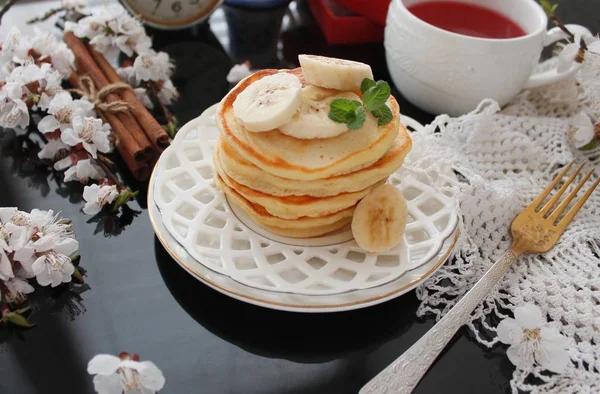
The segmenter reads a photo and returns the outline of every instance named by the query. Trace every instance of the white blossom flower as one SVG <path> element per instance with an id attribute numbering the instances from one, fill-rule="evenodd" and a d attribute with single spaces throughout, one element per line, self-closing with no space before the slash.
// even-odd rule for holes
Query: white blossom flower
<path id="1" fill-rule="evenodd" d="M 0 92 L 0 99 L 7 99 L 13 100 L 22 99 L 24 94 L 23 90 L 23 86 L 19 83 L 15 82 L 7 82 L 2 88 Z"/>
<path id="2" fill-rule="evenodd" d="M 81 160 L 78 160 L 76 164 L 70 167 L 65 171 L 64 176 L 64 182 L 74 181 L 78 181 L 82 183 L 87 183 L 91 179 L 97 180 L 103 178 L 104 176 L 102 169 L 96 166 L 92 163 L 90 159 L 85 159 Z"/>
<path id="3" fill-rule="evenodd" d="M 590 118 L 586 113 L 582 111 L 578 115 L 574 117 L 571 123 L 570 135 L 574 142 L 576 148 L 582 148 L 593 140 L 595 136 L 595 130 L 593 122 Z"/>
<path id="4" fill-rule="evenodd" d="M 97 151 L 107 154 L 110 150 L 110 143 L 108 138 L 110 127 L 109 123 L 104 123 L 99 119 L 91 117 L 74 116 L 72 119 L 73 128 L 66 129 L 61 135 L 61 140 L 72 147 L 82 143 L 83 148 L 95 159 L 97 156 Z"/>
<path id="5" fill-rule="evenodd" d="M 97 184 L 92 184 L 92 185 L 84 187 L 83 193 L 83 197 L 86 203 L 83 209 L 83 212 L 88 215 L 95 215 L 100 212 L 105 205 L 112 203 L 119 194 L 116 185 L 105 185 L 101 186 Z"/>
<path id="6" fill-rule="evenodd" d="M 13 82 L 17 83 L 21 85 L 26 85 L 33 82 L 37 82 L 44 79 L 45 75 L 44 70 L 39 66 L 33 63 L 29 63 L 22 66 L 15 67 L 11 72 L 11 74 L 7 77 L 6 82 Z"/>
<path id="7" fill-rule="evenodd" d="M 64 91 L 61 86 L 62 82 L 63 75 L 58 71 L 51 68 L 46 71 L 41 88 L 41 94 L 40 99 L 37 104 L 38 107 L 43 110 L 47 110 L 48 109 L 53 98 L 58 94 Z"/>
<path id="8" fill-rule="evenodd" d="M 65 32 L 72 31 L 76 37 L 85 38 L 91 39 L 103 33 L 105 26 L 106 19 L 99 15 L 90 15 L 80 19 L 77 23 L 71 22 L 65 22 Z"/>
<path id="9" fill-rule="evenodd" d="M 65 77 L 69 77 L 72 71 L 72 66 L 74 63 L 75 58 L 73 52 L 68 48 L 64 42 L 60 42 L 54 49 L 50 55 L 51 60 L 52 64 L 57 71 Z"/>
<path id="10" fill-rule="evenodd" d="M 51 210 L 47 211 L 35 209 L 28 215 L 28 240 L 26 244 L 14 253 L 13 258 L 20 263 L 24 270 L 32 276 L 36 276 L 38 283 L 43 286 L 50 284 L 54 287 L 63 282 L 68 282 L 74 270 L 69 256 L 73 254 L 78 248 L 78 243 L 73 237 L 70 224 L 64 222 Z"/>
<path id="11" fill-rule="evenodd" d="M 49 30 L 43 31 L 36 27 L 34 27 L 34 35 L 31 39 L 30 45 L 33 50 L 39 55 L 41 60 L 43 60 L 49 57 L 53 51 L 57 44 L 57 40 L 53 33 Z"/>
<path id="12" fill-rule="evenodd" d="M 38 153 L 38 157 L 41 159 L 47 159 L 54 160 L 58 156 L 61 151 L 69 150 L 71 146 L 69 146 L 64 143 L 59 139 L 50 139 Z"/>
<path id="13" fill-rule="evenodd" d="M 95 356 L 88 364 L 88 373 L 94 375 L 94 389 L 99 394 L 153 394 L 162 389 L 165 383 L 165 379 L 161 371 L 155 364 L 150 361 L 139 362 L 136 354 L 132 358 L 126 353 L 121 353 L 119 357 L 103 354 Z"/>
<path id="14" fill-rule="evenodd" d="M 5 60 L 20 63 L 25 62 L 28 57 L 28 53 L 30 48 L 30 44 L 25 36 L 23 36 L 18 28 L 14 27 L 11 29 L 2 43 L 2 48 L 0 52 L 0 57 Z"/>
<path id="15" fill-rule="evenodd" d="M 568 71 L 571 67 L 580 50 L 581 34 L 577 33 L 573 42 L 568 44 L 564 46 L 558 57 L 557 70 L 560 74 L 561 73 Z"/>
<path id="16" fill-rule="evenodd" d="M 122 80 L 132 86 L 137 86 L 139 82 L 135 77 L 135 72 L 132 66 L 127 66 L 129 67 L 121 67 L 116 69 L 117 72 Z"/>
<path id="17" fill-rule="evenodd" d="M 135 95 L 136 93 L 136 98 L 147 108 L 151 110 L 154 108 L 154 104 L 150 98 L 146 89 L 142 87 L 139 87 L 134 89 Z"/>
<path id="18" fill-rule="evenodd" d="M 247 77 L 251 75 L 252 73 L 249 67 L 249 62 L 243 62 L 245 63 L 235 65 L 233 66 L 226 77 L 228 82 L 232 83 L 236 83 Z"/>
<path id="19" fill-rule="evenodd" d="M 139 53 L 143 53 L 147 51 L 151 48 L 152 44 L 150 37 L 146 34 L 145 30 L 138 19 L 131 17 L 129 14 L 125 13 L 114 21 L 109 22 L 109 26 L 117 33 L 117 37 L 115 38 L 114 42 L 119 48 L 123 52 L 129 57 L 133 56 L 134 52 Z"/>
<path id="20" fill-rule="evenodd" d="M 158 93 L 157 96 L 160 102 L 165 105 L 171 105 L 174 101 L 178 99 L 179 95 L 177 90 L 170 79 L 166 79 L 162 85 L 161 89 Z"/>
<path id="21" fill-rule="evenodd" d="M 72 122 L 75 117 L 89 116 L 93 110 L 93 104 L 86 100 L 73 100 L 72 96 L 67 92 L 63 92 L 54 96 L 48 107 L 48 115 L 43 118 L 38 124 L 38 128 L 40 132 L 45 133 L 53 132 L 58 129 L 59 129 L 63 132 L 73 128 Z"/>
<path id="22" fill-rule="evenodd" d="M 96 51 L 103 53 L 107 52 L 107 51 L 113 47 L 113 38 L 109 36 L 105 35 L 99 34 L 90 40 L 90 45 L 92 45 Z"/>
<path id="23" fill-rule="evenodd" d="M 8 291 L 4 295 L 8 302 L 13 302 L 20 303 L 26 300 L 26 294 L 34 293 L 34 288 L 25 280 L 15 277 L 3 282 Z"/>
<path id="24" fill-rule="evenodd" d="M 566 349 L 567 341 L 557 329 L 548 327 L 540 309 L 532 304 L 524 304 L 515 308 L 514 313 L 515 319 L 509 318 L 502 320 L 497 328 L 498 339 L 502 342 L 510 345 L 507 351 L 507 356 L 518 369 L 525 370 L 537 364 L 544 369 L 557 373 L 562 373 L 569 363 L 570 359 Z"/>
<path id="25" fill-rule="evenodd" d="M 8 256 L 11 253 L 23 247 L 26 237 L 26 228 L 18 226 L 9 221 L 0 221 L 0 280 L 5 281 L 15 276 L 13 270 L 12 264 Z"/>
<path id="26" fill-rule="evenodd" d="M 13 128 L 17 127 L 26 128 L 29 124 L 29 109 L 24 101 L 20 100 L 13 100 L 8 102 L 0 103 L 0 126 L 7 128 Z"/>
<path id="27" fill-rule="evenodd" d="M 72 238 L 65 238 L 61 240 L 57 238 L 55 239 L 46 239 L 46 243 L 36 248 L 36 256 L 38 256 L 32 265 L 31 268 L 36 277 L 38 283 L 42 286 L 52 285 L 50 287 L 55 287 L 63 283 L 71 282 L 71 277 L 75 270 L 70 258 L 70 256 L 78 250 L 78 242 Z"/>
<path id="28" fill-rule="evenodd" d="M 156 81 L 160 81 L 167 80 L 172 72 L 174 66 L 170 59 L 168 54 L 164 52 L 158 52 L 150 51 L 144 54 L 140 54 L 135 60 L 133 66 L 136 78 L 141 81 L 145 81 L 149 80 Z"/>

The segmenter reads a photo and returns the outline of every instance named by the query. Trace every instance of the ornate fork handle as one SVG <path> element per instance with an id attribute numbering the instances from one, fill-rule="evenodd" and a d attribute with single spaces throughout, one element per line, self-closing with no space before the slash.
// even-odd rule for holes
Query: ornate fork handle
<path id="1" fill-rule="evenodd" d="M 360 390 L 359 394 L 400 394 L 411 393 L 447 344 L 459 328 L 468 322 L 470 316 L 475 307 L 483 301 L 511 265 L 517 259 L 518 253 L 509 248 L 492 266 L 467 294 L 433 327 L 418 341 L 390 365 L 376 376 Z"/>

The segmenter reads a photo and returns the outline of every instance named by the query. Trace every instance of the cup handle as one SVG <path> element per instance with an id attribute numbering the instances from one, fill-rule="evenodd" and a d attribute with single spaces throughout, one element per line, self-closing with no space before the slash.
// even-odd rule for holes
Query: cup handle
<path id="1" fill-rule="evenodd" d="M 534 88 L 562 81 L 574 75 L 580 68 L 581 64 L 574 62 L 570 69 L 564 72 L 559 72 L 555 69 L 550 70 L 530 76 L 524 88 Z M 560 40 L 568 38 L 567 34 L 562 31 L 558 26 L 549 30 L 544 41 L 544 46 L 548 46 Z M 581 33 L 582 39 L 586 37 L 593 37 L 593 34 L 586 28 L 582 26 L 573 24 L 569 24 L 565 26 L 574 34 Z"/>

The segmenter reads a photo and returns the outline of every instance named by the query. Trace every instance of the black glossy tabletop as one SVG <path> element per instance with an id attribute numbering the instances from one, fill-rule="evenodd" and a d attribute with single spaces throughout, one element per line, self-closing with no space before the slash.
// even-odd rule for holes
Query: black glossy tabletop
<path id="1" fill-rule="evenodd" d="M 154 235 L 146 208 L 146 184 L 135 183 L 123 170 L 121 174 L 132 188 L 140 190 L 139 198 L 117 217 L 107 215 L 91 218 L 82 213 L 82 184 L 62 184 L 58 176 L 36 160 L 36 149 L 25 136 L 0 131 L 0 206 L 18 206 L 21 210 L 52 209 L 72 219 L 80 245 L 81 265 L 87 272 L 85 279 L 88 287 L 38 291 L 33 299 L 35 310 L 31 318 L 38 326 L 27 330 L 0 329 L 0 394 L 93 394 L 92 378 L 86 371 L 88 361 L 98 353 L 117 354 L 122 351 L 139 353 L 142 360 L 153 360 L 167 377 L 163 393 L 245 394 L 356 393 L 362 386 L 409 347 L 435 323 L 433 318 L 416 318 L 418 300 L 413 292 L 383 304 L 356 311 L 326 314 L 298 314 L 264 309 L 232 299 L 205 286 L 190 276 L 172 260 Z M 178 33 L 152 31 L 157 45 L 176 59 L 178 69 L 173 79 L 183 95 L 174 110 L 182 122 L 189 120 L 220 99 L 230 87 L 224 78 L 232 64 L 214 26 L 204 25 Z M 415 393 L 508 393 L 513 369 L 502 346 L 487 350 L 476 343 L 463 327 L 418 387 Z M 364 61 L 372 65 L 376 79 L 389 79 L 382 44 L 329 47 L 304 6 L 298 5 L 294 20 L 280 36 L 280 65 L 296 66 L 298 53 L 315 53 Z M 595 0 L 568 0 L 558 9 L 565 20 L 586 25 L 596 32 L 600 30 L 599 7 Z M 395 92 L 404 113 L 426 124 L 434 118 L 414 108 Z"/>

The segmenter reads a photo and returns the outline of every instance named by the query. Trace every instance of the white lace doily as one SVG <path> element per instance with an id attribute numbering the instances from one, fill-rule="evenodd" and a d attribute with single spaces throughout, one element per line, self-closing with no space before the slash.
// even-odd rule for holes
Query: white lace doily
<path id="1" fill-rule="evenodd" d="M 581 87 L 572 81 L 523 93 L 501 112 L 495 102 L 486 100 L 472 113 L 459 118 L 439 117 L 422 131 L 413 135 L 415 142 L 411 157 L 421 167 L 418 160 L 428 160 L 430 173 L 437 173 L 436 167 L 451 166 L 463 177 L 458 185 L 461 237 L 451 260 L 416 291 L 421 303 L 417 312 L 419 316 L 431 313 L 441 317 L 466 293 L 511 244 L 508 230 L 511 220 L 551 181 L 561 167 L 575 159 L 589 159 L 588 168 L 599 167 L 600 149 L 579 152 L 572 143 L 569 131 L 572 118 L 591 102 Z M 478 341 L 487 347 L 498 346 L 495 328 L 501 319 L 512 315 L 514 307 L 524 302 L 536 303 L 548 316 L 548 320 L 569 339 L 568 351 L 572 362 L 564 374 L 556 375 L 535 367 L 527 371 L 515 370 L 511 382 L 512 392 L 555 393 L 599 393 L 600 387 L 600 190 L 596 190 L 564 234 L 556 247 L 545 255 L 527 255 L 520 258 L 504 277 L 498 287 L 475 311 L 469 326 Z"/>

